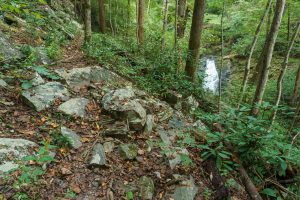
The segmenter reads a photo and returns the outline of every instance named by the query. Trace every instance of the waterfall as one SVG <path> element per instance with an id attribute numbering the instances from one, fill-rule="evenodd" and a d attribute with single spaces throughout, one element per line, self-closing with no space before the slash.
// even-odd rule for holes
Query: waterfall
<path id="1" fill-rule="evenodd" d="M 215 95 L 218 91 L 219 79 L 219 75 L 216 67 L 215 62 L 213 59 L 206 59 L 205 73 L 204 82 L 203 88 L 208 90 L 214 93 Z"/>

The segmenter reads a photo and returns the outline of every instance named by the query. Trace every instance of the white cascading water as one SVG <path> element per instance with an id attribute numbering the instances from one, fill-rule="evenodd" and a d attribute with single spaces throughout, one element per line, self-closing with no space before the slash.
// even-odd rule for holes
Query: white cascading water
<path id="1" fill-rule="evenodd" d="M 203 88 L 209 90 L 214 93 L 217 93 L 218 91 L 219 80 L 219 76 L 216 68 L 215 61 L 211 59 L 208 59 L 206 60 L 205 75 Z"/>

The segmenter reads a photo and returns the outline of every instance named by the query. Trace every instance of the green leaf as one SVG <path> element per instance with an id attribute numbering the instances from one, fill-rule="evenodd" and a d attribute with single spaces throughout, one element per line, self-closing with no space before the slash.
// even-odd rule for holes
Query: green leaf
<path id="1" fill-rule="evenodd" d="M 132 191 L 128 191 L 130 192 L 127 192 L 127 200 L 133 200 L 134 199 L 134 195 Z"/>
<path id="2" fill-rule="evenodd" d="M 265 188 L 261 193 L 266 195 L 269 196 L 273 197 L 277 197 L 276 192 L 276 191 L 270 188 Z"/>
<path id="3" fill-rule="evenodd" d="M 45 156 L 44 156 L 39 159 L 38 158 L 38 162 L 43 163 L 47 162 L 54 161 L 54 158 L 52 156 L 48 155 L 47 155 Z"/>
<path id="4" fill-rule="evenodd" d="M 32 83 L 29 81 L 24 81 L 21 85 L 22 89 L 28 89 L 32 87 Z"/>
<path id="5" fill-rule="evenodd" d="M 36 159 L 36 157 L 34 156 L 27 156 L 25 157 L 21 160 L 28 161 L 35 161 Z"/>

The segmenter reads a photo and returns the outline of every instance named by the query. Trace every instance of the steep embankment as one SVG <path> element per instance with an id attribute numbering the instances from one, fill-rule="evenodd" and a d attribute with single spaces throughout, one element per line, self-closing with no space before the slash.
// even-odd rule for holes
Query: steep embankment
<path id="1" fill-rule="evenodd" d="M 32 23 L 26 14 L 17 14 L 12 11 L 1 11 L 0 40 L 1 47 L 0 91 L 0 199 L 145 199 L 173 199 L 177 200 L 212 199 L 214 189 L 209 179 L 213 174 L 207 174 L 202 168 L 203 162 L 199 156 L 199 149 L 185 146 L 196 141 L 200 143 L 204 141 L 206 128 L 200 120 L 196 121 L 188 115 L 199 105 L 192 96 L 185 99 L 178 97 L 173 100 L 173 107 L 143 91 L 139 90 L 128 80 L 100 66 L 94 66 L 95 62 L 86 58 L 80 49 L 80 25 L 73 20 L 72 5 L 67 1 L 52 1 L 51 6 L 37 2 L 35 11 L 28 11 L 35 17 Z M 234 179 L 230 179 L 232 194 L 237 199 L 243 199 L 245 195 L 239 184 Z"/>

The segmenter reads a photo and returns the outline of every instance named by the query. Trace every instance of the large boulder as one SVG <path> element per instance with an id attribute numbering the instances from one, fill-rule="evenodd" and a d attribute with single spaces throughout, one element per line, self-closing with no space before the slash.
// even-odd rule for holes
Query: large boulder
<path id="1" fill-rule="evenodd" d="M 7 62 L 12 61 L 17 59 L 21 59 L 24 55 L 17 49 L 17 47 L 10 42 L 5 35 L 5 34 L 0 31 L 0 62 L 4 61 Z"/>
<path id="2" fill-rule="evenodd" d="M 146 111 L 138 101 L 134 99 L 135 95 L 132 89 L 126 88 L 124 89 L 119 89 L 111 91 L 104 96 L 102 100 L 102 104 L 103 108 L 115 117 L 115 118 L 123 120 L 128 121 L 130 129 L 137 130 L 141 130 L 143 129 L 146 122 Z"/>
<path id="3" fill-rule="evenodd" d="M 62 69 L 58 69 L 57 68 L 56 73 L 64 79 L 70 87 L 71 88 L 76 91 L 83 87 L 88 86 L 92 83 L 101 83 L 105 85 L 121 85 L 119 86 L 131 85 L 131 82 L 128 81 L 121 77 L 115 73 L 108 70 L 104 68 L 96 66 L 92 66 L 94 67 L 75 68 L 68 70 Z"/>
<path id="4" fill-rule="evenodd" d="M 25 90 L 25 91 L 21 93 L 25 100 L 28 105 L 33 107 L 37 110 L 35 111 L 40 111 L 45 109 L 51 106 L 52 103 L 57 99 L 68 100 L 70 95 L 68 91 L 61 83 L 55 82 L 48 82 L 48 83 L 34 87 L 28 90 Z"/>
<path id="5" fill-rule="evenodd" d="M 74 115 L 82 117 L 85 117 L 86 115 L 86 107 L 89 102 L 89 100 L 84 98 L 73 98 L 65 102 L 58 107 L 58 110 L 63 112 L 64 113 L 68 115 Z"/>
<path id="6" fill-rule="evenodd" d="M 28 140 L 22 139 L 4 138 L 0 138 L 0 176 L 4 173 L 8 172 L 14 169 L 18 168 L 18 166 L 17 161 L 21 159 L 26 156 L 30 155 L 29 148 L 37 146 L 34 142 Z"/>

